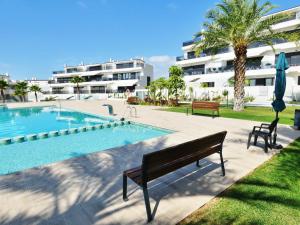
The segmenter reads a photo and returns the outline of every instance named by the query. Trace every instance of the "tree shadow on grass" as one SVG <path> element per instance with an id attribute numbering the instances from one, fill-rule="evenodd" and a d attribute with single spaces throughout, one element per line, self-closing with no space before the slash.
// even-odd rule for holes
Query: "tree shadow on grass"
<path id="1" fill-rule="evenodd" d="M 283 213 L 282 216 L 286 218 L 285 224 L 298 224 L 293 221 L 300 221 L 300 215 L 295 213 L 300 209 L 300 203 L 299 192 L 298 182 L 300 179 L 300 138 L 297 143 L 296 141 L 271 160 L 264 164 L 248 176 L 239 181 L 230 188 L 219 195 L 220 200 L 217 201 L 196 213 L 189 219 L 179 224 L 189 225 L 204 224 L 210 225 L 221 224 L 231 224 L 235 223 L 240 224 L 274 224 L 275 218 L 271 216 L 267 219 L 253 211 L 260 210 L 259 212 L 272 213 L 280 210 L 287 210 L 289 213 L 294 212 L 294 214 L 287 216 Z M 236 212 L 236 208 L 247 210 L 247 211 Z M 278 224 L 282 224 L 283 222 L 278 221 Z M 244 219 L 247 214 L 247 220 Z M 250 216 L 255 214 L 256 217 Z"/>

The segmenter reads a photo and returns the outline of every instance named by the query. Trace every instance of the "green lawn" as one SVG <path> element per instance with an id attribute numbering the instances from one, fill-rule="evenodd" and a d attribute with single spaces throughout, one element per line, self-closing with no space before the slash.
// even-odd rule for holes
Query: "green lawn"
<path id="1" fill-rule="evenodd" d="M 264 107 L 246 107 L 244 111 L 242 112 L 236 112 L 234 111 L 230 108 L 225 107 L 221 107 L 220 110 L 220 116 L 223 117 L 228 118 L 232 118 L 257 121 L 266 122 L 271 122 L 275 117 L 275 112 L 271 110 L 273 109 L 272 108 Z M 287 109 L 281 113 L 279 115 L 280 119 L 279 123 L 289 125 L 293 125 L 294 121 L 294 119 L 293 121 L 295 109 L 298 107 L 287 107 Z M 180 106 L 178 107 L 167 107 L 162 110 L 174 112 L 186 113 L 186 110 L 187 106 Z M 205 115 L 209 116 L 211 115 L 211 111 L 199 110 L 195 110 L 195 114 L 201 115 Z"/>
<path id="2" fill-rule="evenodd" d="M 229 188 L 214 200 L 185 219 L 178 225 L 247 225 L 300 225 L 300 139 L 299 139 L 270 160 L 258 168 L 253 172 Z"/>

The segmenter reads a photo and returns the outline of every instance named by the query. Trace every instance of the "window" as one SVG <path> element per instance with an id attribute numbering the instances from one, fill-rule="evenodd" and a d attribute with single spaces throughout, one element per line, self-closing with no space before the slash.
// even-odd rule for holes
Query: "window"
<path id="1" fill-rule="evenodd" d="M 183 71 L 184 75 L 191 75 L 204 74 L 205 69 L 205 65 L 196 65 L 198 66 L 183 67 Z"/>
<path id="2" fill-rule="evenodd" d="M 57 78 L 57 83 L 70 83 L 70 80 L 73 78 L 68 78 L 64 77 L 62 78 Z"/>
<path id="3" fill-rule="evenodd" d="M 151 77 L 149 76 L 147 76 L 147 86 L 149 86 L 151 81 Z"/>
<path id="4" fill-rule="evenodd" d="M 113 80 L 118 80 L 118 74 L 113 74 Z"/>
<path id="5" fill-rule="evenodd" d="M 213 82 L 202 82 L 201 85 L 203 87 L 214 87 L 215 85 L 215 83 Z"/>
<path id="6" fill-rule="evenodd" d="M 300 85 L 300 76 L 298 76 L 298 85 Z"/>
<path id="7" fill-rule="evenodd" d="M 274 84 L 274 78 L 260 78 L 256 79 L 252 79 L 248 80 L 250 81 L 249 86 L 273 86 Z"/>
<path id="8" fill-rule="evenodd" d="M 105 87 L 103 86 L 92 86 L 91 89 L 91 93 L 105 93 Z"/>
<path id="9" fill-rule="evenodd" d="M 92 66 L 88 68 L 88 71 L 95 71 L 102 70 L 102 66 L 100 65 L 98 66 Z"/>
<path id="10" fill-rule="evenodd" d="M 187 58 L 190 59 L 192 59 L 196 57 L 195 52 L 196 51 L 191 51 L 193 52 L 188 52 L 187 54 Z"/>
<path id="11" fill-rule="evenodd" d="M 133 63 L 131 62 L 132 63 L 127 63 L 117 64 L 116 67 L 118 69 L 129 68 L 133 68 Z"/>
<path id="12" fill-rule="evenodd" d="M 289 66 L 299 66 L 300 64 L 300 52 L 293 52 L 289 53 L 286 53 L 287 63 L 288 61 Z M 277 54 L 276 56 L 276 61 L 274 62 L 277 62 L 278 56 Z"/>

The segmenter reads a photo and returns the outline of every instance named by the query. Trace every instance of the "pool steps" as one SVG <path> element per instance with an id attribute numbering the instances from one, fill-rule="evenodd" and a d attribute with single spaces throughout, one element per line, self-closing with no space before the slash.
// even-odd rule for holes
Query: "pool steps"
<path id="1" fill-rule="evenodd" d="M 83 132 L 91 131 L 99 129 L 109 128 L 114 127 L 128 125 L 133 123 L 130 121 L 119 121 L 117 122 L 113 122 L 105 124 L 99 124 L 91 126 L 82 127 L 76 128 L 65 129 L 57 131 L 44 132 L 36 134 L 31 134 L 24 136 L 18 136 L 11 138 L 4 138 L 0 139 L 0 146 L 2 145 L 6 145 L 14 143 L 19 143 L 28 141 L 32 141 L 40 139 L 45 139 L 50 137 L 54 137 L 61 136 Z"/>

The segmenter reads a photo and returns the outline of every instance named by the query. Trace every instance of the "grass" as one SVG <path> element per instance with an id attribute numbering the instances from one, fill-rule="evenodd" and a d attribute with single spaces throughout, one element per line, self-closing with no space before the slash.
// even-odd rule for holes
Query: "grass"
<path id="1" fill-rule="evenodd" d="M 179 223 L 179 225 L 240 225 L 298 225 L 300 224 L 300 139 L 298 139 L 279 154 L 273 157 L 268 161 L 253 172 L 233 185 L 214 200 Z"/>
<path id="2" fill-rule="evenodd" d="M 224 106 L 223 105 L 220 109 L 220 115 L 221 117 L 247 120 L 259 121 L 264 122 L 271 122 L 275 117 L 275 112 L 271 110 L 273 109 L 270 107 L 271 108 L 265 107 L 246 107 L 244 111 L 242 112 L 236 112 L 231 109 L 233 108 L 228 108 Z M 297 110 L 297 107 L 287 107 L 284 111 L 279 114 L 280 119 L 279 123 L 289 125 L 293 125 L 294 123 L 294 113 L 296 108 Z M 169 107 L 162 109 L 165 111 L 184 113 L 186 113 L 186 110 L 187 106 L 181 106 L 177 107 Z M 211 116 L 211 111 L 201 110 L 195 110 L 194 113 L 200 115 Z"/>

